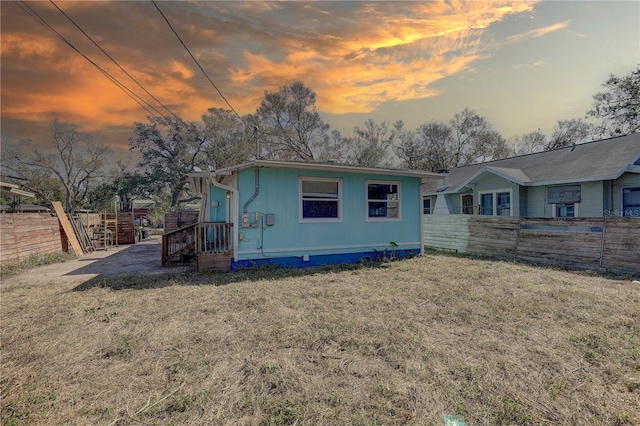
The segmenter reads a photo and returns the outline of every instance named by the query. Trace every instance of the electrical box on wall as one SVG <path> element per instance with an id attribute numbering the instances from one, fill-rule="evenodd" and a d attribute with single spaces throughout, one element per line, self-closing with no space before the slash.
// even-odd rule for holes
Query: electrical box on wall
<path id="1" fill-rule="evenodd" d="M 275 215 L 273 214 L 266 214 L 265 217 L 265 224 L 268 226 L 273 226 L 275 223 Z"/>
<path id="2" fill-rule="evenodd" d="M 260 213 L 258 212 L 254 212 L 256 213 L 242 213 L 241 220 L 241 227 L 244 228 L 251 228 L 258 227 L 258 222 L 260 217 Z"/>

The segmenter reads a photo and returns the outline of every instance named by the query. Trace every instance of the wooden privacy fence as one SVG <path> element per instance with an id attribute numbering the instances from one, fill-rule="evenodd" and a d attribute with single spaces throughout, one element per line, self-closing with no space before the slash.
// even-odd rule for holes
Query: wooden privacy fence
<path id="1" fill-rule="evenodd" d="M 424 238 L 426 247 L 451 250 L 461 253 L 544 264 L 622 273 L 640 274 L 640 218 L 536 218 L 514 217 L 493 217 L 470 215 L 424 215 Z"/>
<path id="2" fill-rule="evenodd" d="M 182 212 L 168 212 L 165 214 L 164 225 L 164 232 L 168 233 L 198 222 L 199 212 L 187 211 Z"/>
<path id="3" fill-rule="evenodd" d="M 33 255 L 63 252 L 60 227 L 58 218 L 47 213 L 15 213 L 13 214 L 0 214 L 0 263 L 5 264 L 21 262 Z"/>

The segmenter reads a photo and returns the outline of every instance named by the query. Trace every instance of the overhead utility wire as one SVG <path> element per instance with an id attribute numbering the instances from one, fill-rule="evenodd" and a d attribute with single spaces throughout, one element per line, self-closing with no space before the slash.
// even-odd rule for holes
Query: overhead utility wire
<path id="1" fill-rule="evenodd" d="M 182 119 L 175 114 L 144 87 L 132 76 L 111 56 L 79 26 L 74 20 L 61 9 L 58 6 L 53 0 L 49 1 L 83 34 L 101 51 L 125 74 L 135 83 L 146 93 L 161 106 L 170 114 L 178 120 L 182 122 Z"/>
<path id="2" fill-rule="evenodd" d="M 52 32 L 62 41 L 74 50 L 95 67 L 108 79 L 111 81 L 137 103 L 146 111 L 151 115 L 155 117 L 155 114 L 145 107 L 140 101 L 146 104 L 160 116 L 166 117 L 155 108 L 124 85 L 84 54 L 69 41 L 50 25 L 39 14 L 23 1 L 20 2 L 23 4 L 14 3 L 26 13 L 46 28 Z"/>
<path id="3" fill-rule="evenodd" d="M 246 124 L 242 118 L 231 105 L 215 84 L 207 74 L 178 34 L 162 11 L 161 10 L 156 3 L 155 0 L 150 0 L 164 19 L 172 31 L 178 39 L 182 45 L 187 51 L 193 60 L 211 84 L 226 103 L 241 121 L 242 123 Z"/>

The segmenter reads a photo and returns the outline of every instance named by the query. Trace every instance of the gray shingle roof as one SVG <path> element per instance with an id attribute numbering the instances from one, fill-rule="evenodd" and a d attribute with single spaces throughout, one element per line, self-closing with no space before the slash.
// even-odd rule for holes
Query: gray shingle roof
<path id="1" fill-rule="evenodd" d="M 625 136 L 590 142 L 570 147 L 498 160 L 451 169 L 446 176 L 447 192 L 457 192 L 463 189 L 465 185 L 481 177 L 486 173 L 492 173 L 524 186 L 531 186 L 573 182 L 579 182 L 616 179 L 640 158 L 640 132 Z M 436 193 L 437 183 L 431 181 L 426 188 L 427 193 Z"/>

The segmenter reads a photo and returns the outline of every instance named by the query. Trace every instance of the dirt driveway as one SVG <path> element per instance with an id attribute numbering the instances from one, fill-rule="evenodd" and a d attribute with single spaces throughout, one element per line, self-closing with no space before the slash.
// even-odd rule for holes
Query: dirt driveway
<path id="1" fill-rule="evenodd" d="M 115 247 L 111 247 L 107 250 L 97 250 L 67 262 L 38 267 L 17 275 L 2 280 L 2 286 L 25 285 L 40 285 L 64 283 L 75 283 L 80 284 L 103 277 L 110 277 L 120 275 L 147 275 L 171 273 L 183 273 L 190 270 L 190 266 L 181 264 L 174 266 L 162 267 L 161 262 L 162 241 L 161 236 L 151 236 L 148 240 L 132 245 L 123 245 Z"/>

